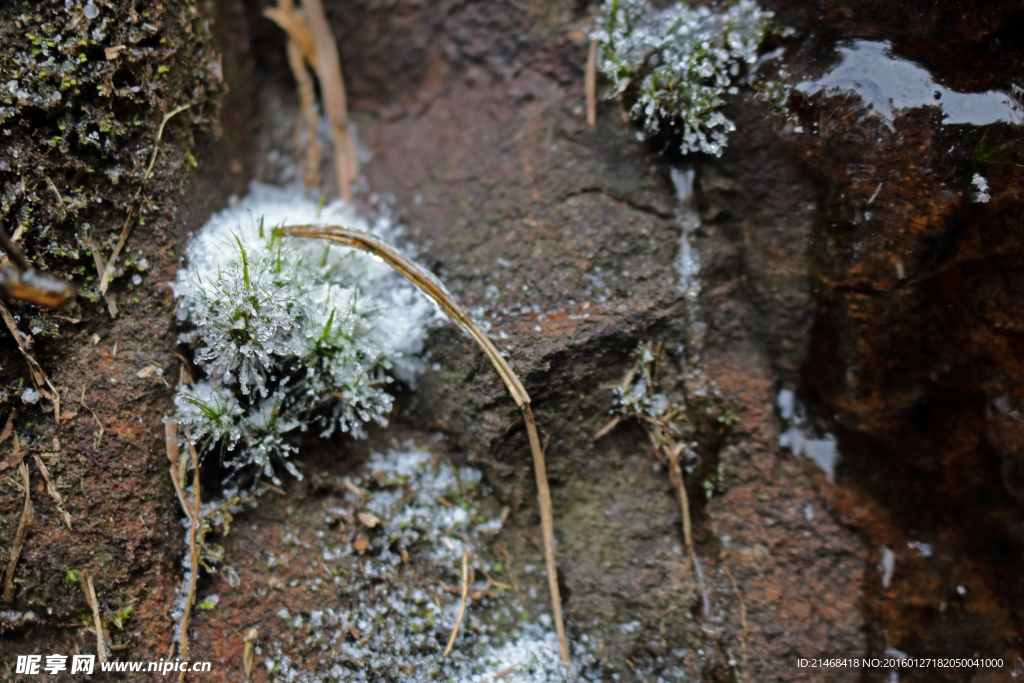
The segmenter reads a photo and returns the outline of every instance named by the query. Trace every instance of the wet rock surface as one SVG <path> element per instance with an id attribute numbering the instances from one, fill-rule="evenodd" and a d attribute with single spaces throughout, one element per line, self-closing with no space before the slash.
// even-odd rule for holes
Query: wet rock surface
<path id="1" fill-rule="evenodd" d="M 856 35 L 858 23 L 874 25 L 867 33 L 886 48 L 861 65 L 861 79 L 870 89 L 913 62 L 927 69 L 936 89 L 932 102 L 906 102 L 886 113 L 883 103 L 848 88 L 793 93 L 790 122 L 781 126 L 783 143 L 817 179 L 819 206 L 810 243 L 811 270 L 817 287 L 817 310 L 802 380 L 802 396 L 836 427 L 840 455 L 835 493 L 839 515 L 862 530 L 871 546 L 863 605 L 869 646 L 878 651 L 984 653 L 1009 659 L 1021 648 L 1013 567 L 1020 553 L 1017 448 L 1018 339 L 1012 330 L 1018 304 L 1013 299 L 1021 248 L 1016 229 L 1020 188 L 1019 63 L 999 33 L 1020 20 L 1014 13 L 995 10 L 948 15 L 952 8 L 935 7 L 918 20 L 903 23 L 854 10 L 849 36 Z M 964 680 L 964 673 L 907 672 L 900 680 Z M 798 66 L 798 81 L 822 78 L 820 64 L 812 60 Z M 987 95 L 1011 103 L 992 114 Z M 971 103 L 957 115 L 958 100 Z"/>
<path id="2" fill-rule="evenodd" d="M 795 33 L 768 46 L 785 48 L 759 71 L 802 87 L 781 110 L 744 87 L 725 112 L 737 127 L 722 158 L 677 158 L 661 141 L 641 142 L 616 101 L 599 103 L 596 128 L 584 122 L 583 77 L 591 3 L 325 3 L 337 36 L 365 162 L 358 201 L 396 209 L 421 257 L 488 330 L 526 382 L 546 446 L 555 507 L 561 586 L 571 640 L 589 639 L 594 676 L 621 680 L 892 680 L 890 671 L 797 672 L 792 657 L 820 653 L 1011 656 L 1021 650 L 1018 565 L 1023 473 L 1019 356 L 1020 193 L 1024 146 L 1014 119 L 983 126 L 952 122 L 947 103 L 965 93 L 1015 95 L 1023 63 L 1015 36 L 1023 17 L 1011 7 L 965 9 L 960 3 L 788 3 L 766 3 Z M 61 340 L 46 341 L 58 387 L 94 383 L 84 398 L 106 430 L 99 442 L 83 408 L 65 428 L 51 472 L 88 483 L 66 502 L 77 531 L 65 533 L 44 493 L 33 492 L 38 521 L 19 565 L 19 611 L 50 608 L 69 616 L 7 625 L 2 652 L 93 649 L 95 637 L 71 624 L 87 610 L 80 589 L 64 579 L 69 568 L 94 572 L 105 613 L 135 604 L 123 659 L 159 658 L 171 641 L 171 605 L 180 576 L 181 530 L 167 477 L 159 418 L 171 410 L 169 386 L 136 374 L 152 360 L 172 387 L 177 373 L 171 300 L 159 283 L 172 279 L 180 246 L 166 246 L 244 188 L 251 151 L 258 180 L 294 181 L 296 102 L 280 36 L 254 3 L 199 9 L 213 21 L 228 88 L 220 110 L 222 142 L 167 143 L 170 159 L 198 149 L 199 174 L 173 176 L 205 189 L 192 199 L 162 197 L 162 217 L 132 234 L 157 273 L 136 291 L 138 308 L 114 322 L 92 302 L 85 307 L 73 363 Z M 319 639 L 312 614 L 361 604 L 333 581 L 348 560 L 324 561 L 324 549 L 358 542 L 358 522 L 324 521 L 331 508 L 353 504 L 341 481 L 397 439 L 485 473 L 484 510 L 509 509 L 500 533 L 481 552 L 516 575 L 516 597 L 530 620 L 546 612 L 543 561 L 529 451 L 518 411 L 484 358 L 450 325 L 432 330 L 427 373 L 400 398 L 393 426 L 362 443 L 320 444 L 299 460 L 306 479 L 263 494 L 226 537 L 223 571 L 200 582 L 200 594 L 219 598 L 193 615 L 193 657 L 215 663 L 208 680 L 241 680 L 245 630 L 257 627 L 262 650 L 253 680 L 277 680 L 284 670 L 259 664 L 270 658 L 310 677 L 338 662 L 341 645 Z M 684 397 L 694 431 L 688 485 L 704 591 L 683 553 L 679 514 L 666 473 L 639 424 L 626 423 L 595 441 L 639 341 L 663 344 L 663 390 Z M 778 444 L 787 428 L 777 404 L 780 389 L 794 390 L 819 438 L 829 432 L 840 457 L 830 473 Z M 902 79 L 915 67 L 937 85 L 938 105 L 886 105 L 895 60 Z M 454 567 L 439 568 L 413 555 L 396 575 L 399 586 L 429 587 L 450 605 Z M 858 45 L 873 57 L 875 91 L 843 91 L 836 70 Z M 700 220 L 690 239 L 701 265 L 698 297 L 689 298 L 678 266 L 682 226 Z M 900 671 L 899 680 L 1010 680 L 1002 672 Z M 6 539 L 13 535 L 22 499 L 10 484 L 1 501 Z M 20 362 L 9 339 L 5 370 Z M 24 432 L 32 445 L 55 435 Z M 358 646 L 362 632 L 338 642 Z"/>

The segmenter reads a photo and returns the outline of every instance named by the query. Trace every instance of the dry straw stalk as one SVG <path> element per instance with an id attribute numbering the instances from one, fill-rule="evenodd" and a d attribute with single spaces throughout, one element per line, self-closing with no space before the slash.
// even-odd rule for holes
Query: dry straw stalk
<path id="1" fill-rule="evenodd" d="M 491 341 L 455 299 L 433 275 L 402 255 L 385 242 L 362 232 L 337 226 L 302 225 L 282 227 L 279 232 L 286 235 L 326 240 L 361 250 L 377 256 L 404 276 L 439 305 L 481 348 L 501 377 L 522 412 L 532 452 L 539 497 L 547 574 L 553 615 L 559 640 L 562 659 L 568 663 L 570 659 L 561 608 L 555 560 L 553 511 L 546 473 L 546 465 L 528 395 L 522 383 Z"/>

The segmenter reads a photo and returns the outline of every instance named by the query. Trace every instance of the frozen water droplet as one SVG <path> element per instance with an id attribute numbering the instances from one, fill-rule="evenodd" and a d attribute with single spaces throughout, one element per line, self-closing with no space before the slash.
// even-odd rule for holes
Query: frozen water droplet
<path id="1" fill-rule="evenodd" d="M 94 19 L 99 15 L 99 11 L 96 5 L 90 0 L 85 6 L 83 11 L 86 18 L 90 20 Z"/>

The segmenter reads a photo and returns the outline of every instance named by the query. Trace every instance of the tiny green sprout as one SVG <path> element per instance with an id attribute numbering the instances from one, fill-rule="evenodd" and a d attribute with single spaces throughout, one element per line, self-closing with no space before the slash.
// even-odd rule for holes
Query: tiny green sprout
<path id="1" fill-rule="evenodd" d="M 77 583 L 79 581 L 81 574 L 79 570 L 75 569 L 70 569 L 66 574 L 66 580 L 73 583 Z"/>
<path id="2" fill-rule="evenodd" d="M 769 500 L 769 496 L 766 492 L 762 492 L 757 495 L 758 502 L 765 502 Z"/>
<path id="3" fill-rule="evenodd" d="M 1008 141 L 995 145 L 986 145 L 985 143 L 988 133 L 987 128 L 983 133 L 981 137 L 971 150 L 971 161 L 975 167 L 983 167 L 991 164 L 996 165 L 1008 165 L 1022 167 L 1022 164 L 1017 163 L 1007 160 L 1003 154 L 1022 141 L 1024 141 L 1024 136 L 1015 138 Z"/>
<path id="4" fill-rule="evenodd" d="M 734 425 L 739 421 L 738 417 L 731 409 L 727 408 L 715 419 L 721 426 L 730 427 Z"/>
<path id="5" fill-rule="evenodd" d="M 126 621 L 128 621 L 128 617 L 131 613 L 131 605 L 125 605 L 115 613 L 111 621 L 114 625 L 120 629 L 123 629 Z"/>
<path id="6" fill-rule="evenodd" d="M 200 609 L 206 611 L 211 611 L 217 606 L 217 602 L 209 599 L 205 599 L 196 604 Z"/>

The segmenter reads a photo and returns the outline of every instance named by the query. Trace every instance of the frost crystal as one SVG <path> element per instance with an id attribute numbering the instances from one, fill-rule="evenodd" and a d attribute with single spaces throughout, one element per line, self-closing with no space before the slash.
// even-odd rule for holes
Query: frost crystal
<path id="1" fill-rule="evenodd" d="M 655 134 L 665 126 L 682 134 L 682 153 L 701 152 L 720 156 L 727 143 L 727 136 L 736 126 L 717 110 L 724 104 L 724 94 L 736 94 L 741 65 L 753 65 L 773 13 L 759 8 L 753 0 L 741 0 L 719 15 L 704 7 L 690 8 L 679 2 L 658 12 L 644 0 L 606 0 L 591 37 L 602 49 L 597 68 L 613 82 L 607 97 L 612 98 L 625 93 L 637 97 L 629 113 L 634 118 L 643 120 L 646 134 Z"/>
<path id="2" fill-rule="evenodd" d="M 212 217 L 188 246 L 188 268 L 180 270 L 173 289 L 182 300 L 178 318 L 195 326 L 179 340 L 198 345 L 194 358 L 208 376 L 177 395 L 178 422 L 191 426 L 191 437 L 209 447 L 219 443 L 234 455 L 226 464 L 234 470 L 253 463 L 273 479 L 273 461 L 282 460 L 295 450 L 296 437 L 313 425 L 324 438 L 337 429 L 361 437 L 365 423 L 385 423 L 393 400 L 383 389 L 393 376 L 413 384 L 422 369 L 421 352 L 427 324 L 435 314 L 434 306 L 387 266 L 373 257 L 344 247 L 274 236 L 273 228 L 286 224 L 335 224 L 368 232 L 390 241 L 401 235 L 386 213 L 369 221 L 341 202 L 320 207 L 297 191 L 254 184 L 251 194 L 234 207 Z"/>
<path id="3" fill-rule="evenodd" d="M 976 172 L 972 179 L 972 184 L 976 190 L 973 197 L 974 203 L 986 203 L 990 200 L 989 187 L 985 178 Z"/>
<path id="4" fill-rule="evenodd" d="M 521 595 L 492 582 L 489 577 L 503 570 L 488 550 L 503 525 L 504 515 L 489 520 L 480 470 L 456 467 L 408 441 L 383 454 L 374 453 L 364 467 L 355 471 L 345 496 L 346 508 L 334 507 L 330 514 L 351 519 L 360 507 L 376 516 L 380 522 L 361 531 L 366 546 L 361 549 L 334 534 L 311 540 L 317 556 L 315 579 L 297 566 L 294 576 L 314 590 L 324 567 L 333 577 L 335 597 L 309 611 L 307 621 L 283 609 L 277 615 L 286 622 L 263 654 L 270 680 L 294 683 L 426 683 L 443 680 L 458 683 L 490 683 L 497 676 L 512 683 L 581 683 L 604 680 L 602 668 L 585 639 L 573 643 L 573 670 L 567 669 L 560 659 L 558 638 L 547 615 L 539 615 L 538 623 L 530 621 Z M 465 548 L 475 578 L 454 650 L 446 657 L 442 655 L 458 613 L 459 599 L 436 588 L 460 585 L 459 566 Z M 286 533 L 282 543 L 305 544 L 303 530 Z M 353 639 L 352 628 L 361 635 Z"/>

